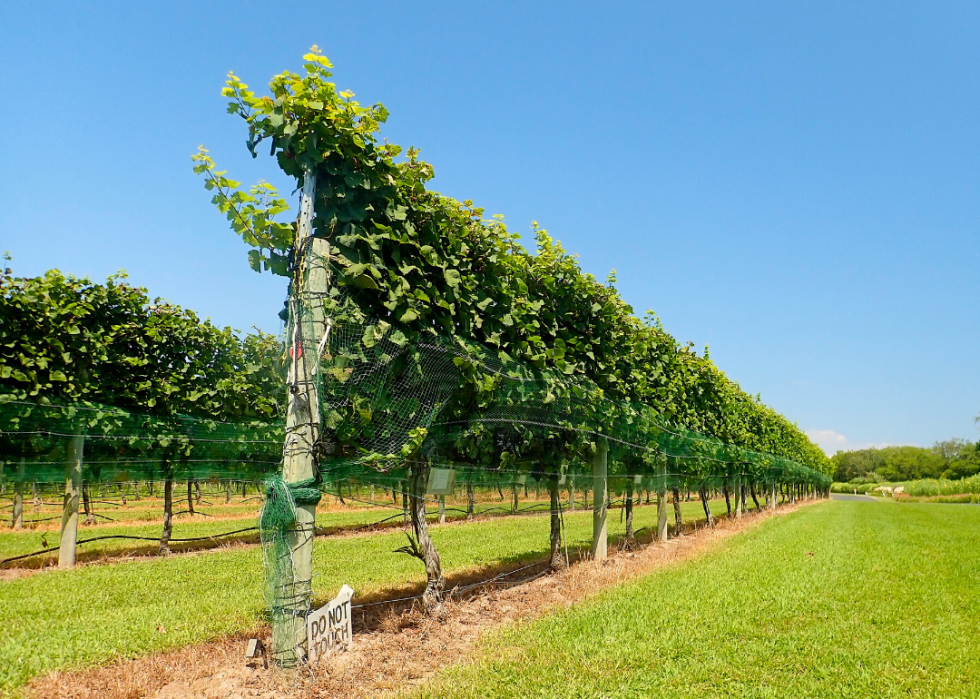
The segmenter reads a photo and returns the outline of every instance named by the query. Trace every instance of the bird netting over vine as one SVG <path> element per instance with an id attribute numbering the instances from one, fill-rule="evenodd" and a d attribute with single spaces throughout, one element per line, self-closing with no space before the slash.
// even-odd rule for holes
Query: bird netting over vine
<path id="1" fill-rule="evenodd" d="M 0 481 L 52 483 L 64 481 L 66 460 L 72 440 L 83 439 L 83 479 L 90 482 L 118 482 L 138 480 L 197 479 L 259 480 L 278 469 L 282 457 L 283 426 L 258 421 L 235 423 L 177 415 L 167 416 L 145 414 L 97 404 L 54 405 L 21 401 L 0 401 Z"/>
<path id="2" fill-rule="evenodd" d="M 348 479 L 394 486 L 406 479 L 408 467 L 415 462 L 454 470 L 454 482 L 491 485 L 523 475 L 538 480 L 576 478 L 601 439 L 607 444 L 612 488 L 629 480 L 657 490 L 669 487 L 718 487 L 736 478 L 761 484 L 796 483 L 828 487 L 827 476 L 789 459 L 749 450 L 664 422 L 654 406 L 612 400 L 593 382 L 513 361 L 481 345 L 432 331 L 413 341 L 387 321 L 365 318 L 343 287 L 332 287 L 328 293 L 303 292 L 294 296 L 286 329 L 284 363 L 304 363 L 311 393 L 318 402 L 315 454 L 321 488 Z M 57 482 L 63 479 L 68 441 L 84 436 L 83 479 L 92 482 L 175 478 L 260 480 L 280 470 L 285 426 L 257 421 L 235 423 L 184 416 L 149 415 L 96 404 L 65 406 L 9 401 L 0 404 L 0 477 L 5 481 Z"/>
<path id="3" fill-rule="evenodd" d="M 365 318 L 343 288 L 333 287 L 328 294 L 302 293 L 295 297 L 287 325 L 287 361 L 306 361 L 318 402 L 322 430 L 316 448 L 321 480 L 328 482 L 349 478 L 390 485 L 405 480 L 408 465 L 419 462 L 453 470 L 456 483 L 489 484 L 522 476 L 563 480 L 582 471 L 600 439 L 608 445 L 611 485 L 628 480 L 651 487 L 717 487 L 736 478 L 761 484 L 796 483 L 827 487 L 827 476 L 789 459 L 741 448 L 680 427 L 665 424 L 654 406 L 613 401 L 589 379 L 570 377 L 510 360 L 479 344 L 433 332 L 412 341 L 388 321 Z"/>

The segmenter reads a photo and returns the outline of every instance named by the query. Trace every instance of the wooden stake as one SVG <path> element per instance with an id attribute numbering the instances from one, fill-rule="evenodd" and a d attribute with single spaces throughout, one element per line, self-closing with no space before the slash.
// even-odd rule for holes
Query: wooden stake
<path id="1" fill-rule="evenodd" d="M 21 458 L 19 462 L 18 479 L 14 488 L 14 495 L 12 519 L 12 528 L 18 530 L 23 528 L 23 499 L 24 486 L 23 479 L 25 472 L 25 459 Z"/>
<path id="2" fill-rule="evenodd" d="M 79 500 L 82 486 L 82 472 L 84 441 L 85 437 L 81 434 L 77 434 L 69 439 L 66 462 L 66 487 L 64 499 L 59 555 L 59 568 L 73 568 L 76 561 L 76 552 Z"/>
<path id="3" fill-rule="evenodd" d="M 657 532 L 657 540 L 661 542 L 666 542 L 668 533 L 667 512 L 667 507 L 666 470 L 666 465 L 662 465 L 659 470 L 657 488 L 657 513 L 658 517 Z"/>
<path id="4" fill-rule="evenodd" d="M 593 464 L 593 539 L 592 554 L 595 561 L 603 561 L 607 556 L 608 539 L 607 526 L 607 501 L 608 489 L 607 466 L 607 456 L 608 448 L 605 439 L 599 438 Z"/>
<path id="5" fill-rule="evenodd" d="M 304 174 L 295 246 L 298 268 L 293 284 L 294 293 L 290 301 L 293 325 L 290 337 L 286 426 L 283 468 L 283 479 L 287 484 L 307 480 L 315 475 L 314 447 L 320 436 L 320 419 L 319 400 L 314 373 L 318 360 L 314 349 L 325 335 L 326 321 L 322 301 L 328 291 L 330 246 L 326 240 L 312 238 L 312 221 L 317 178 L 310 168 Z M 290 666 L 304 659 L 307 653 L 306 614 L 310 608 L 312 593 L 312 559 L 315 524 L 315 505 L 299 505 L 296 514 L 296 522 L 289 536 L 292 581 L 282 581 L 286 588 L 286 609 L 291 615 L 278 618 L 276 623 L 289 627 L 280 629 L 272 637 L 292 640 L 290 648 L 274 648 L 273 652 L 285 665 Z"/>

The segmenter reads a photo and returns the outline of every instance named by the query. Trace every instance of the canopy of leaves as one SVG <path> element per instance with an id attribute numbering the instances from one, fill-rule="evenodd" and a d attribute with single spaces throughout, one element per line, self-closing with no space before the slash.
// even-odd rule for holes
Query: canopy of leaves
<path id="1" fill-rule="evenodd" d="M 533 367 L 547 375 L 588 381 L 613 401 L 642 404 L 662 418 L 738 446 L 781 456 L 829 473 L 829 460 L 797 427 L 728 380 L 709 359 L 671 337 L 652 316 L 641 322 L 613 286 L 582 272 L 575 258 L 535 224 L 536 252 L 526 251 L 498 217 L 487 219 L 471 201 L 459 202 L 425 188 L 434 171 L 411 147 L 407 152 L 380 139 L 379 128 L 388 115 L 381 104 L 365 108 L 331 82 L 330 62 L 314 48 L 305 58 L 304 74 L 283 73 L 272 78 L 269 96 L 258 96 L 232 73 L 222 94 L 230 98 L 229 111 L 245 119 L 251 153 L 265 141 L 282 170 L 301 184 L 307 176 L 316 176 L 314 235 L 330 241 L 336 286 L 345 291 L 333 312 L 338 320 L 376 320 L 408 342 L 433 334 L 475 342 L 491 349 L 505 366 L 512 363 Z M 193 158 L 220 208 L 251 247 L 250 266 L 288 275 L 296 269 L 295 224 L 274 223 L 273 216 L 285 210 L 285 203 L 269 186 L 261 183 L 247 193 L 217 170 L 204 148 Z"/>
<path id="2" fill-rule="evenodd" d="M 279 370 L 281 347 L 274 337 L 257 332 L 240 338 L 229 328 L 220 329 L 186 309 L 159 300 L 151 301 L 145 289 L 126 284 L 124 275 L 115 275 L 102 285 L 53 270 L 34 278 L 17 278 L 8 270 L 0 276 L 0 399 L 64 404 L 91 402 L 164 415 L 177 413 L 225 419 L 277 417 L 284 384 Z"/>

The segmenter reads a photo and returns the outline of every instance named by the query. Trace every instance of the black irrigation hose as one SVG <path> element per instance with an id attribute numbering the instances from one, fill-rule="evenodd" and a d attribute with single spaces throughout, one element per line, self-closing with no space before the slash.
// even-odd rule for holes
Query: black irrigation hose
<path id="1" fill-rule="evenodd" d="M 173 513 L 173 517 L 182 514 L 191 514 L 204 516 L 209 517 L 213 517 L 213 515 L 204 512 L 200 512 L 196 511 L 192 513 L 190 510 L 183 510 Z"/>
<path id="2" fill-rule="evenodd" d="M 259 530 L 259 527 L 250 527 L 235 531 L 200 537 L 172 538 L 168 541 L 175 543 L 182 543 L 207 540 L 214 540 L 242 533 Z M 126 535 L 105 535 L 76 541 L 76 546 L 97 541 L 118 539 L 160 542 L 158 537 L 145 537 Z M 42 549 L 34 552 L 0 560 L 0 565 L 60 550 L 60 546 Z M 337 528 L 346 531 L 358 531 L 371 528 L 397 518 L 404 517 L 404 512 L 399 513 L 375 522 L 352 528 Z M 519 571 L 541 563 L 535 563 L 489 580 L 462 588 L 464 590 L 483 584 L 490 584 L 498 578 L 507 576 Z M 422 596 L 418 596 L 381 602 L 375 604 L 386 604 L 420 598 Z M 485 514 L 493 510 L 501 510 L 508 513 L 507 508 L 499 507 L 493 507 L 474 514 L 479 515 Z M 522 509 L 527 511 L 537 507 L 546 507 L 542 502 Z M 468 514 L 465 510 L 457 508 L 449 508 L 453 511 Z M 322 527 L 317 530 L 322 533 L 327 531 L 328 527 Z M 645 526 L 634 533 L 638 533 L 649 528 Z M 31 520 L 31 524 L 46 520 Z M 190 511 L 182 511 L 174 514 L 182 514 Z M 108 519 L 103 515 L 96 515 Z M 48 519 L 57 519 L 56 516 Z"/>
<path id="3" fill-rule="evenodd" d="M 401 518 L 405 515 L 401 513 L 396 514 L 375 522 L 348 529 L 349 528 L 338 527 L 344 531 L 358 531 L 371 528 L 397 518 Z M 324 527 L 319 530 L 324 531 L 328 528 Z"/>
<path id="4" fill-rule="evenodd" d="M 172 543 L 180 543 L 207 540 L 213 540 L 251 531 L 257 531 L 259 527 L 250 527 L 243 529 L 214 535 L 198 537 L 176 538 L 172 538 L 168 541 Z M 76 541 L 76 546 L 96 541 L 116 539 L 135 540 L 160 542 L 160 537 L 147 537 L 128 535 L 105 535 L 107 536 L 94 537 Z M 0 560 L 0 565 L 19 560 L 47 553 L 51 553 L 60 549 L 60 545 L 25 554 Z"/>
<path id="5" fill-rule="evenodd" d="M 60 516 L 55 516 L 39 519 L 33 519 L 28 522 L 25 521 L 25 525 L 28 524 L 36 524 L 42 522 L 50 521 L 60 519 Z"/>

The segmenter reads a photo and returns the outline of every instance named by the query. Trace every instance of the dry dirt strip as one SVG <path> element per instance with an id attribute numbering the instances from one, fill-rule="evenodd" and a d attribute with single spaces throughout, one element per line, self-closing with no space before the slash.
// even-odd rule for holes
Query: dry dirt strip
<path id="1" fill-rule="evenodd" d="M 746 515 L 741 521 L 725 518 L 713 529 L 701 528 L 662 544 L 653 543 L 633 551 L 615 552 L 602 564 L 584 561 L 560 573 L 544 575 L 506 589 L 490 589 L 447 603 L 445 615 L 438 619 L 425 617 L 416 609 L 371 608 L 373 616 L 355 615 L 353 649 L 316 667 L 288 671 L 245 666 L 246 634 L 93 669 L 52 673 L 29 684 L 29 697 L 132 699 L 151 697 L 158 699 L 268 699 L 324 697 L 338 698 L 375 697 L 402 691 L 420 683 L 447 666 L 467 661 L 474 653 L 482 633 L 502 626 L 529 621 L 583 601 L 601 591 L 679 560 L 688 559 L 767 518 L 791 513 L 798 505 Z M 250 634 L 269 641 L 269 628 L 262 628 Z"/>

